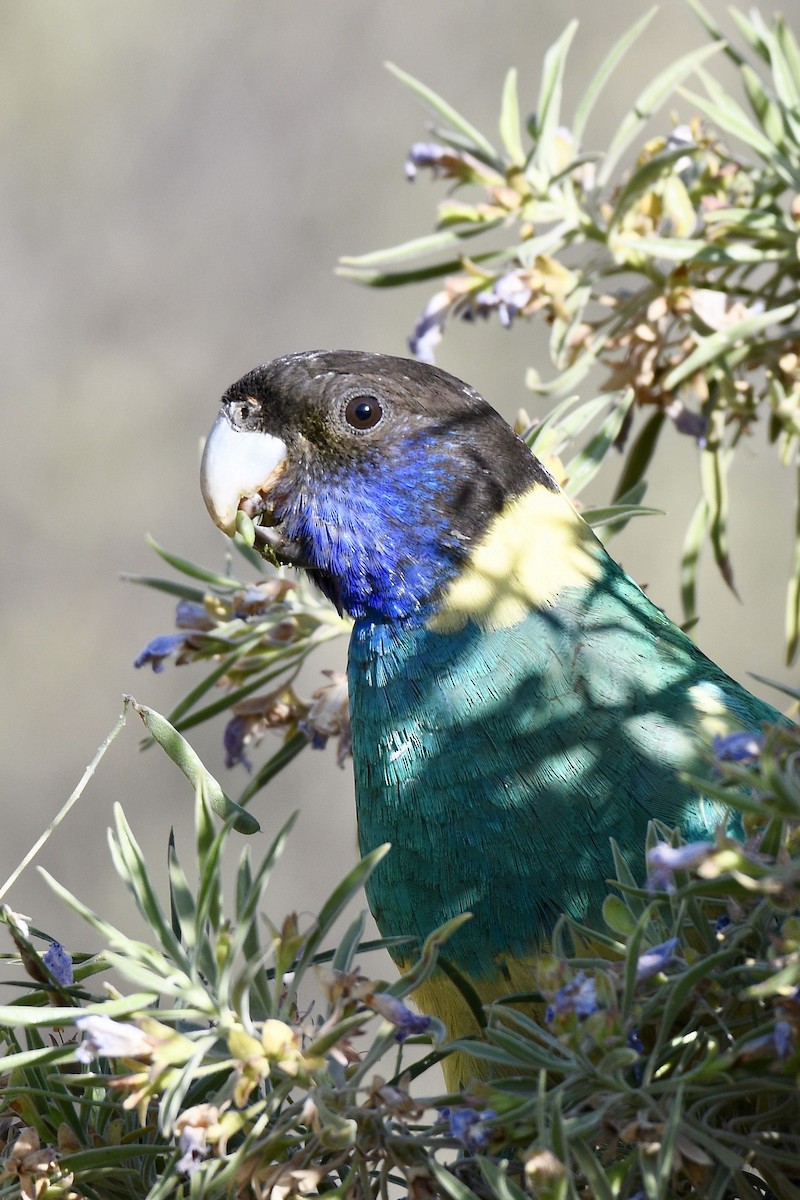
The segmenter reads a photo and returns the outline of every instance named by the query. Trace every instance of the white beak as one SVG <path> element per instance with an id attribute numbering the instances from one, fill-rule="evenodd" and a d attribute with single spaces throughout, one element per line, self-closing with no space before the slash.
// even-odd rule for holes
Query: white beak
<path id="1" fill-rule="evenodd" d="M 237 512 L 242 500 L 267 490 L 270 479 L 286 457 L 287 447 L 281 439 L 262 432 L 235 430 L 223 410 L 218 416 L 206 442 L 201 465 L 201 489 L 206 506 L 215 524 L 232 538 L 235 532 Z"/>

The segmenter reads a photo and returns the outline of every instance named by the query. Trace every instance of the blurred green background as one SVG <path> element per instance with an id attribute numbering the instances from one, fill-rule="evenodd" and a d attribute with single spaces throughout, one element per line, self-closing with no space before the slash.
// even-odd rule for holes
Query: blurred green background
<path id="1" fill-rule="evenodd" d="M 171 599 L 119 582 L 119 572 L 162 573 L 144 532 L 178 553 L 221 570 L 227 545 L 208 519 L 197 488 L 199 449 L 225 387 L 257 363 L 292 350 L 346 346 L 400 354 L 427 295 L 425 288 L 374 293 L 334 277 L 336 257 L 392 244 L 427 231 L 444 190 L 422 175 L 412 187 L 403 178 L 407 146 L 426 137 L 427 112 L 382 67 L 387 58 L 437 89 L 480 128 L 494 134 L 504 72 L 517 65 L 523 106 L 534 104 L 541 56 L 573 15 L 582 21 L 570 58 L 573 96 L 615 40 L 649 5 L 635 1 L 467 0 L 339 0 L 329 3 L 187 0 L 6 0 L 0 15 L 0 233 L 4 283 L 4 467 L 0 476 L 4 517 L 2 782 L 4 811 L 0 880 L 4 879 L 61 804 L 119 712 L 123 691 L 165 713 L 200 673 L 133 671 L 133 657 L 151 637 L 172 630 Z M 704 566 L 698 642 L 733 674 L 790 678 L 782 667 L 783 590 L 791 555 L 791 484 L 755 439 L 738 457 L 733 476 L 732 547 L 741 605 Z M 138 752 L 140 729 L 134 715 L 82 799 L 39 861 L 107 917 L 129 911 L 108 859 L 104 836 L 114 801 L 121 801 L 152 862 L 164 864 L 169 824 L 184 847 L 191 828 L 192 792 L 161 752 Z M 303 814 L 280 871 L 272 918 L 289 909 L 314 910 L 356 857 L 351 774 L 337 769 L 333 755 L 307 752 L 254 804 L 268 832 L 299 806 Z M 677 568 L 683 532 L 699 490 L 693 443 L 672 432 L 647 498 L 668 514 L 636 523 L 612 548 L 656 601 L 677 617 Z M 522 386 L 526 365 L 546 367 L 543 331 L 522 322 L 510 333 L 493 323 L 453 326 L 439 351 L 438 364 L 471 381 L 510 418 L 524 404 L 534 416 L 542 411 Z M 669 0 L 605 94 L 602 121 L 590 127 L 587 149 L 601 145 L 645 83 L 674 57 L 706 39 L 687 6 Z M 31 869 L 6 900 L 73 947 L 94 948 L 91 935 L 60 910 Z M 193 744 L 234 796 L 246 779 L 225 777 L 220 723 L 192 734 Z M 724 2 L 707 0 L 709 10 L 732 32 Z M 603 473 L 593 495 L 606 498 L 614 480 Z M 732 87 L 733 75 L 718 58 L 712 69 Z M 800 12 L 793 0 L 782 8 L 790 23 Z M 671 127 L 667 109 L 652 128 Z M 277 746 L 267 738 L 257 762 Z"/>

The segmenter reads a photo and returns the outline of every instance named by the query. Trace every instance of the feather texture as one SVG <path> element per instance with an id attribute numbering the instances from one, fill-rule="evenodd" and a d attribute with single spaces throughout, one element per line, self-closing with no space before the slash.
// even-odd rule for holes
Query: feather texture
<path id="1" fill-rule="evenodd" d="M 384 936 L 423 939 L 457 913 L 472 913 L 442 952 L 486 1002 L 505 992 L 536 988 L 535 962 L 562 912 L 590 925 L 598 923 L 612 862 L 609 840 L 614 837 L 638 874 L 648 822 L 656 817 L 692 839 L 709 837 L 729 815 L 686 783 L 683 774 L 712 778 L 714 734 L 753 729 L 781 717 L 706 658 L 609 556 L 538 461 L 479 394 L 444 372 L 400 359 L 349 352 L 316 352 L 283 358 L 246 376 L 227 393 L 222 410 L 232 430 L 269 439 L 264 461 L 279 463 L 261 489 L 262 506 L 288 561 L 301 562 L 332 600 L 356 617 L 348 661 L 359 840 L 364 853 L 389 840 L 394 848 L 368 882 L 369 905 Z M 421 988 L 420 1003 L 447 1021 L 454 1036 L 468 1031 L 471 1018 L 456 989 L 441 971 Z M 231 511 L 231 496 L 205 496 L 212 514 Z M 447 1083 L 458 1084 L 470 1065 L 449 1059 Z M 235 435 L 225 432 L 224 447 L 237 445 Z"/>

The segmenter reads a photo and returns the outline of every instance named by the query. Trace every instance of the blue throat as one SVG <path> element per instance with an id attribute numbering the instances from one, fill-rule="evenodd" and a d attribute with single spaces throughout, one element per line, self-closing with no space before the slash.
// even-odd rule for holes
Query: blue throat
<path id="1" fill-rule="evenodd" d="M 337 480 L 326 479 L 326 489 L 304 493 L 280 515 L 281 533 L 301 546 L 314 581 L 338 608 L 355 617 L 423 623 L 435 608 L 441 589 L 460 571 L 469 548 L 453 529 L 453 517 L 441 498 L 451 487 L 452 458 L 446 446 L 432 463 L 431 447 L 410 445 L 401 471 L 351 470 Z"/>

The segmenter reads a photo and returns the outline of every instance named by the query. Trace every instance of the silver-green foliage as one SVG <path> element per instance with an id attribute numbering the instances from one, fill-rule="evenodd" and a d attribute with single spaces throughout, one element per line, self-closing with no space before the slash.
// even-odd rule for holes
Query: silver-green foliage
<path id="1" fill-rule="evenodd" d="M 733 585 L 728 533 L 728 473 L 735 450 L 756 421 L 764 419 L 782 465 L 796 468 L 800 434 L 800 349 L 796 327 L 800 293 L 800 51 L 792 31 L 780 17 L 769 24 L 757 13 L 731 13 L 748 49 L 744 55 L 729 42 L 697 0 L 688 0 L 711 40 L 668 66 L 635 97 L 604 151 L 588 150 L 590 124 L 607 84 L 649 23 L 652 12 L 636 23 L 607 55 L 572 114 L 563 112 L 562 89 L 575 20 L 545 55 L 534 116 L 522 127 L 515 69 L 505 79 L 497 146 L 429 88 L 393 66 L 392 71 L 434 111 L 433 142 L 412 146 L 407 169 L 411 178 L 425 167 L 452 186 L 437 209 L 436 232 L 381 251 L 341 259 L 340 274 L 376 288 L 436 282 L 409 344 L 417 354 L 429 360 L 451 317 L 498 317 L 508 326 L 530 317 L 549 323 L 551 375 L 529 370 L 527 384 L 539 398 L 570 397 L 603 368 L 599 397 L 617 424 L 615 439 L 592 440 L 588 453 L 596 467 L 612 445 L 627 449 L 615 495 L 627 497 L 641 485 L 667 423 L 697 440 L 703 491 L 687 532 L 682 568 L 685 619 L 696 616 L 696 567 L 700 544 L 709 540 L 722 576 Z M 787 656 L 794 657 L 800 635 L 800 534 L 787 596 Z M 650 119 L 679 96 L 693 111 L 686 123 L 648 138 Z M 716 81 L 713 69 L 720 52 L 740 68 L 743 104 Z M 598 415 L 597 399 L 571 405 L 571 425 L 562 442 L 568 446 Z M 585 457 L 552 466 L 573 496 L 586 484 Z"/>
<path id="2" fill-rule="evenodd" d="M 605 932 L 561 924 L 531 979 L 531 993 L 490 1006 L 484 1038 L 466 1047 L 489 1065 L 489 1080 L 465 1095 L 441 1096 L 424 1089 L 419 1070 L 447 1050 L 441 1026 L 406 1007 L 405 998 L 433 968 L 448 927 L 432 935 L 407 974 L 389 984 L 365 973 L 364 913 L 352 917 L 335 949 L 328 949 L 336 926 L 385 851 L 383 847 L 350 871 L 315 917 L 271 919 L 268 885 L 292 822 L 252 855 L 232 829 L 238 813 L 216 823 L 208 794 L 215 784 L 200 763 L 195 771 L 195 842 L 191 865 L 169 837 L 168 884 L 162 896 L 121 807 L 109 838 L 112 863 L 152 936 L 137 941 L 45 875 L 58 901 L 81 915 L 103 947 L 99 954 L 75 956 L 74 980 L 62 978 L 43 956 L 49 939 L 7 908 L 2 914 L 17 947 L 4 961 L 19 972 L 20 999 L 0 1009 L 3 1062 L 0 1198 L 272 1197 L 316 1192 L 352 1197 L 387 1196 L 394 1184 L 416 1196 L 457 1200 L 544 1198 L 551 1200 L 772 1196 L 790 1200 L 800 1189 L 800 797 L 798 729 L 781 727 L 747 750 L 748 761 L 719 762 L 719 796 L 741 809 L 748 840 L 682 844 L 674 833 L 654 825 L 648 843 L 647 887 L 617 859 L 618 877 L 604 906 Z M 221 883 L 230 860 L 235 864 L 228 899 Z M 433 1050 L 420 1063 L 418 1044 L 433 1042 Z M 98 990 L 97 979 L 111 969 L 115 977 Z"/>

